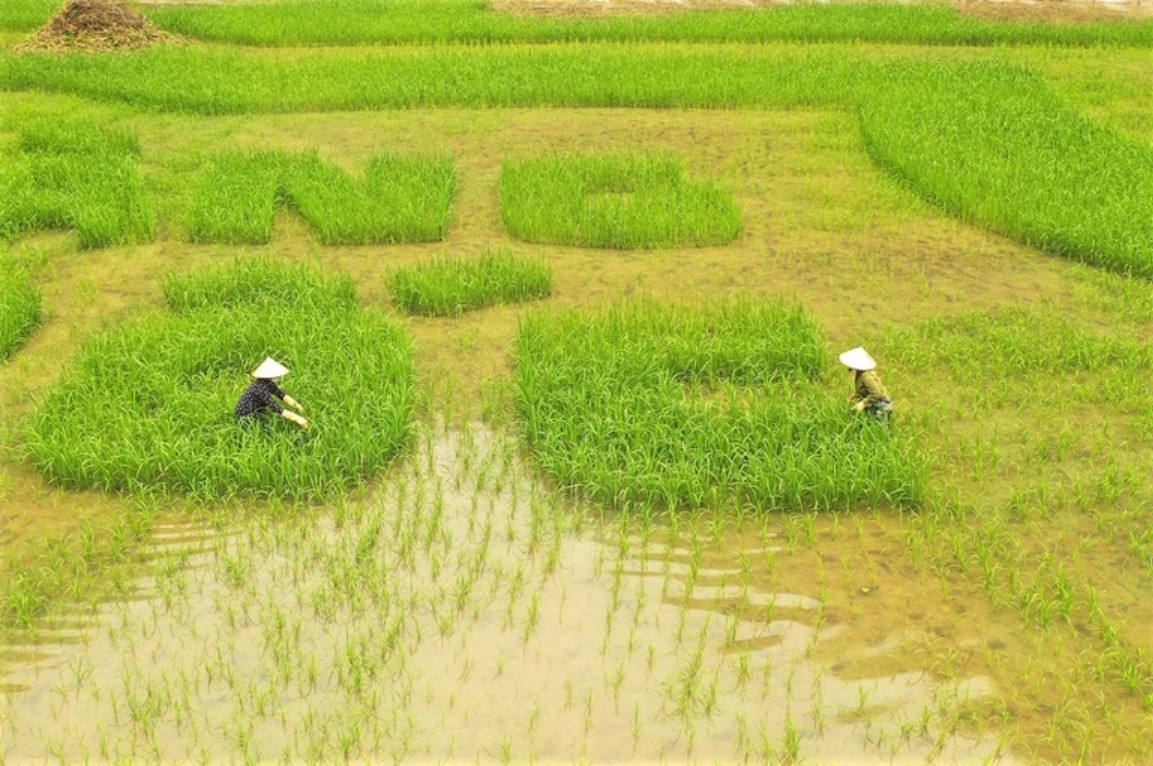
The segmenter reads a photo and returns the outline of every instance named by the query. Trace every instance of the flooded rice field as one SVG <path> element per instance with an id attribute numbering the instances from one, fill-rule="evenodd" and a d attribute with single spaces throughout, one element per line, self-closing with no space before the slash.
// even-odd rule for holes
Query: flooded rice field
<path id="1" fill-rule="evenodd" d="M 904 629 L 893 613 L 916 612 L 899 559 L 906 553 L 884 549 L 878 519 L 775 515 L 738 520 L 680 516 L 640 520 L 594 514 L 557 497 L 525 471 L 511 439 L 477 424 L 426 432 L 413 455 L 370 493 L 322 511 L 268 513 L 224 526 L 195 519 L 158 525 L 150 544 L 151 564 L 126 597 L 59 617 L 5 647 L 0 708 L 0 762 L 165 762 L 436 761 L 502 762 L 1015 763 L 995 728 L 971 726 L 994 691 L 990 679 L 958 665 L 950 674 L 928 668 L 917 647 L 946 635 L 962 649 L 982 640 L 958 629 L 965 617 L 942 618 L 937 600 Z M 820 555 L 804 543 L 818 534 Z"/>

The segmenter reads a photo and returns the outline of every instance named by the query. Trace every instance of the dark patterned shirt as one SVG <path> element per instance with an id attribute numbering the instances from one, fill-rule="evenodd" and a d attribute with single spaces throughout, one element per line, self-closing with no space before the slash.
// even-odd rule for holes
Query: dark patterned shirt
<path id="1" fill-rule="evenodd" d="M 253 416 L 269 409 L 277 414 L 283 413 L 284 409 L 277 399 L 284 399 L 285 393 L 274 381 L 268 379 L 256 379 L 243 393 L 235 408 L 235 417 L 240 418 Z"/>

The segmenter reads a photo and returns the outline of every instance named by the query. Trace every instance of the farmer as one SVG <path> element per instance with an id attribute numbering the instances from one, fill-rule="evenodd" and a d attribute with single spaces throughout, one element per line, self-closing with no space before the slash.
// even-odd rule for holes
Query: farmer
<path id="1" fill-rule="evenodd" d="M 892 402 L 875 370 L 876 362 L 861 346 L 841 353 L 838 358 L 854 375 L 854 392 L 848 396 L 854 412 L 867 414 L 879 421 L 888 422 L 892 415 Z"/>
<path id="2" fill-rule="evenodd" d="M 276 381 L 288 373 L 288 369 L 269 356 L 251 374 L 253 381 L 242 395 L 235 408 L 235 416 L 241 424 L 248 425 L 258 421 L 266 430 L 268 426 L 268 411 L 273 412 L 305 429 L 309 428 L 309 422 L 302 416 L 286 409 L 277 400 L 278 398 L 291 408 L 303 412 L 302 406 L 280 388 Z"/>

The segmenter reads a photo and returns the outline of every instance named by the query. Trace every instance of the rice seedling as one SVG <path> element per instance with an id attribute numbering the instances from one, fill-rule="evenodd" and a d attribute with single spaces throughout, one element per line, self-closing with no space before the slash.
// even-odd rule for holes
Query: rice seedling
<path id="1" fill-rule="evenodd" d="M 82 247 L 91 248 L 150 240 L 155 233 L 155 217 L 145 192 L 138 167 L 139 148 L 133 135 L 120 131 L 66 122 L 33 124 L 20 134 L 18 154 L 0 170 L 0 239 L 11 239 L 32 231 L 57 228 L 75 228 Z"/>
<path id="2" fill-rule="evenodd" d="M 270 240 L 279 203 L 293 208 L 307 221 L 323 244 L 369 244 L 434 241 L 444 237 L 455 182 L 451 157 L 409 157 L 378 153 L 367 164 L 363 182 L 358 182 L 314 153 L 299 154 L 277 151 L 247 153 L 227 153 L 217 156 L 200 182 L 188 218 L 189 237 L 196 242 L 262 243 Z"/>
<path id="3" fill-rule="evenodd" d="M 29 274 L 25 271 L 0 261 L 0 362 L 9 357 L 29 336 L 41 322 L 42 316 L 40 291 L 32 284 Z"/>
<path id="4" fill-rule="evenodd" d="M 413 393 L 408 340 L 388 321 L 348 306 L 354 297 L 346 281 L 263 262 L 168 279 L 165 291 L 182 311 L 153 314 L 99 335 L 87 345 L 76 365 L 44 400 L 27 427 L 24 447 L 41 472 L 52 481 L 70 487 L 90 487 L 108 491 L 174 491 L 206 499 L 236 496 L 316 498 L 362 482 L 384 468 L 410 442 Z M 314 429 L 288 432 L 288 423 L 273 422 L 270 429 L 241 429 L 231 413 L 253 364 L 274 353 L 294 370 L 292 392 L 309 410 Z M 295 287 L 290 301 L 277 294 L 254 301 L 264 286 L 280 280 Z"/>
<path id="5" fill-rule="evenodd" d="M 525 241 L 607 248 L 644 248 L 728 244 L 740 235 L 741 213 L 729 194 L 713 182 L 688 180 L 675 157 L 642 154 L 579 156 L 555 155 L 537 159 L 505 162 L 501 174 L 502 220 L 511 234 Z"/>
<path id="6" fill-rule="evenodd" d="M 434 258 L 417 266 L 397 269 L 392 276 L 390 285 L 394 302 L 407 313 L 432 316 L 448 316 L 499 304 L 520 302 L 548 297 L 551 293 L 552 269 L 541 260 L 517 255 L 510 250 L 493 250 L 486 248 L 478 259 Z"/>
<path id="7" fill-rule="evenodd" d="M 453 1 L 341 0 L 335 3 L 283 2 L 270 5 L 147 7 L 147 16 L 167 30 L 197 39 L 252 45 L 279 46 L 459 43 L 638 42 L 651 41 L 764 43 L 769 42 L 873 42 L 931 45 L 1110 45 L 1153 46 L 1153 25 L 1146 21 L 1060 25 L 1023 21 L 988 20 L 960 14 L 957 8 L 934 5 L 828 5 L 770 6 L 752 9 L 700 10 L 688 13 L 631 17 L 532 16 L 498 12 L 486 3 L 473 0 Z"/>
<path id="8" fill-rule="evenodd" d="M 515 352 L 518 366 L 517 401 L 523 436 L 540 469 L 568 492 L 615 507 L 654 505 L 665 508 L 836 509 L 871 504 L 916 505 L 924 495 L 924 463 L 912 443 L 899 432 L 849 417 L 842 403 L 819 384 L 828 363 L 818 328 L 799 308 L 737 301 L 727 305 L 666 307 L 649 303 L 616 307 L 599 314 L 572 312 L 557 316 L 533 315 L 522 322 Z"/>
<path id="9" fill-rule="evenodd" d="M 1101 335 L 1073 324 L 1052 309 L 1017 306 L 1008 306 L 994 310 L 961 313 L 929 320 L 909 330 L 897 329 L 887 341 L 896 360 L 911 370 L 923 373 L 945 371 L 957 381 L 974 379 L 1012 381 L 1013 385 L 1001 385 L 989 401 L 989 406 L 1019 405 L 1036 399 L 1037 387 L 1059 375 L 1061 379 L 1060 397 L 1063 402 L 1095 402 L 1100 395 L 1099 374 L 1106 372 L 1139 379 L 1153 366 L 1153 350 L 1135 338 Z M 1128 387 L 1125 397 L 1131 405 L 1141 398 L 1138 386 Z M 1060 442 L 1075 438 L 1066 431 L 1055 436 Z M 1057 449 L 1068 451 L 1068 444 Z"/>

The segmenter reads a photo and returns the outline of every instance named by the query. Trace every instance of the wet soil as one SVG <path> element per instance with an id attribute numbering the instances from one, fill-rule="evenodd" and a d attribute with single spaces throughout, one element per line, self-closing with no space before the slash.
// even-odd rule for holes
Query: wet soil
<path id="1" fill-rule="evenodd" d="M 215 532 L 204 525 L 161 529 L 152 543 L 162 571 L 139 582 L 130 598 L 60 620 L 8 649 L 21 654 L 5 681 L 9 688 L 0 716 L 13 724 L 5 755 L 16 762 L 61 758 L 260 760 L 374 759 L 384 752 L 399 760 L 631 761 L 730 762 L 779 758 L 827 763 L 1013 763 L 991 729 L 976 733 L 958 722 L 995 693 L 991 680 L 959 668 L 946 678 L 915 666 L 869 673 L 909 637 L 864 635 L 854 616 L 899 582 L 882 570 L 865 587 L 830 567 L 828 576 L 797 578 L 797 541 L 773 518 L 750 521 L 719 537 L 696 521 L 671 536 L 665 524 L 641 528 L 557 506 L 517 461 L 515 447 L 481 426 L 433 433 L 381 491 L 360 504 L 296 521 L 260 521 Z M 856 563 L 861 540 L 852 534 L 822 545 L 823 554 Z M 833 664 L 820 655 L 835 640 L 859 647 Z"/>

